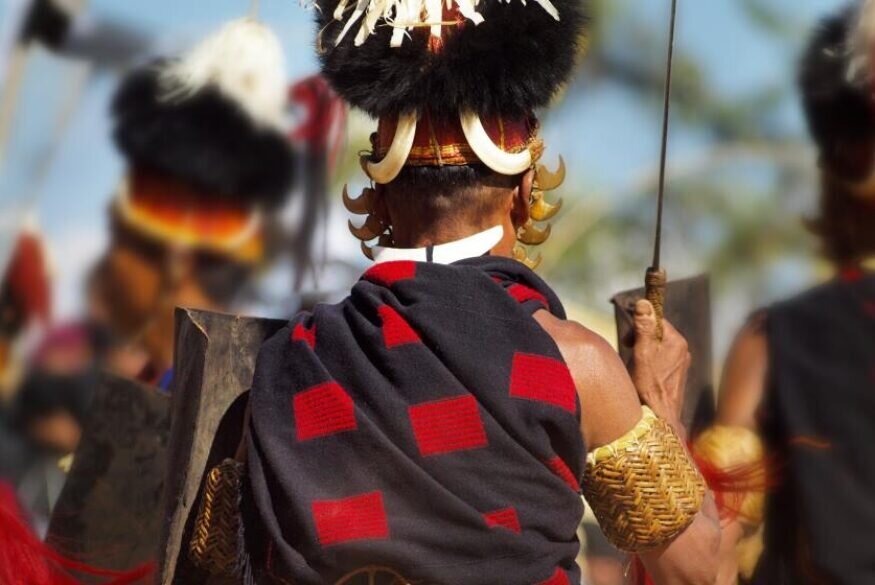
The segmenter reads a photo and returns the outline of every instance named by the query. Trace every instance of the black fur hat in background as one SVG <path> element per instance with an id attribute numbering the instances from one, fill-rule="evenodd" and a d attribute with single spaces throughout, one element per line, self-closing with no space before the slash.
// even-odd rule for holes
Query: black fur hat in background
<path id="1" fill-rule="evenodd" d="M 253 21 L 234 21 L 203 42 L 183 60 L 161 60 L 133 72 L 123 81 L 113 100 L 114 136 L 116 143 L 132 168 L 181 181 L 214 197 L 234 201 L 248 200 L 269 208 L 281 204 L 292 186 L 296 158 L 282 126 L 285 104 L 285 74 L 281 49 L 275 39 L 265 38 L 266 29 Z"/>
<path id="2" fill-rule="evenodd" d="M 456 117 L 460 110 L 470 110 L 481 115 L 497 114 L 521 117 L 547 105 L 571 75 L 586 20 L 583 0 L 551 0 L 558 19 L 537 0 L 481 0 L 475 7 L 484 20 L 478 24 L 466 18 L 457 26 L 443 26 L 440 50 L 430 50 L 432 39 L 427 25 L 408 31 L 400 46 L 390 46 L 390 40 L 395 29 L 381 21 L 358 47 L 355 38 L 359 23 L 336 43 L 356 2 L 348 4 L 340 21 L 333 18 L 340 0 L 325 0 L 319 3 L 317 22 L 319 30 L 318 49 L 324 75 L 345 100 L 376 118 L 415 110 L 426 111 L 437 117 Z"/>
<path id="3" fill-rule="evenodd" d="M 818 145 L 822 162 L 833 172 L 851 181 L 865 179 L 872 171 L 872 164 L 875 159 L 875 109 L 871 83 L 857 80 L 853 70 L 853 59 L 858 58 L 853 49 L 851 40 L 856 31 L 863 4 L 857 2 L 825 20 L 815 31 L 801 61 L 799 80 L 803 107 L 811 135 Z"/>

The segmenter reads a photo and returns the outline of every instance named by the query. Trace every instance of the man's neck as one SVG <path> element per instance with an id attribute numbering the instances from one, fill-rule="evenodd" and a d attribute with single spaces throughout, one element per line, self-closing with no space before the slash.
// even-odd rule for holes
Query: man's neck
<path id="1" fill-rule="evenodd" d="M 500 241 L 489 251 L 492 255 L 501 256 L 511 256 L 516 237 L 515 229 L 508 217 L 489 217 L 477 222 L 458 222 L 451 225 L 446 224 L 422 227 L 417 229 L 405 229 L 404 224 L 393 228 L 394 248 L 424 248 L 430 246 L 437 246 L 465 239 L 497 226 L 501 226 L 504 233 Z"/>
<path id="2" fill-rule="evenodd" d="M 406 231 L 403 226 L 393 228 L 394 247 L 401 248 L 420 248 L 440 245 L 464 239 L 482 232 L 499 224 L 498 221 L 486 221 L 475 224 L 462 224 L 425 226 Z"/>

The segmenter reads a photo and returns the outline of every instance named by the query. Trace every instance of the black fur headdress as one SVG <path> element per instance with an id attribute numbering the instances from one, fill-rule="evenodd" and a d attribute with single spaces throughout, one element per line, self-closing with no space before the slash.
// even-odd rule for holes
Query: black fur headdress
<path id="1" fill-rule="evenodd" d="M 433 36 L 427 23 L 403 31 L 404 41 L 392 47 L 393 34 L 398 37 L 399 29 L 386 19 L 373 22 L 373 34 L 363 31 L 354 39 L 358 23 L 337 42 L 350 18 L 350 12 L 362 6 L 340 4 L 340 0 L 325 0 L 318 5 L 319 53 L 324 73 L 341 96 L 351 104 L 378 118 L 415 110 L 426 111 L 437 117 L 454 117 L 461 110 L 469 110 L 481 115 L 524 116 L 546 105 L 567 80 L 574 66 L 578 43 L 585 23 L 584 0 L 553 0 L 549 2 L 514 0 L 480 0 L 474 4 L 477 22 L 459 15 L 451 25 L 444 25 L 439 48 L 435 49 Z M 370 0 L 387 4 L 390 0 Z M 367 12 L 361 19 L 367 22 Z"/>
<path id="2" fill-rule="evenodd" d="M 872 86 L 867 77 L 868 72 L 856 73 L 854 59 L 862 58 L 854 50 L 852 39 L 857 29 L 862 4 L 856 3 L 822 22 L 814 33 L 801 62 L 799 81 L 803 105 L 811 135 L 817 143 L 824 163 L 833 171 L 849 179 L 861 179 L 871 172 L 875 142 L 875 107 L 872 96 Z"/>
<path id="3" fill-rule="evenodd" d="M 250 200 L 269 208 L 281 203 L 291 187 L 294 170 L 294 154 L 279 119 L 285 98 L 285 72 L 269 63 L 266 74 L 281 79 L 254 82 L 258 93 L 253 103 L 248 103 L 247 88 L 233 77 L 242 78 L 248 70 L 261 68 L 253 55 L 249 56 L 251 63 L 240 65 L 240 70 L 228 76 L 227 83 L 215 82 L 214 68 L 221 66 L 222 53 L 251 41 L 251 35 L 262 34 L 259 29 L 247 30 L 260 24 L 240 22 L 230 25 L 197 50 L 185 61 L 162 60 L 133 72 L 123 82 L 114 99 L 112 109 L 115 121 L 114 139 L 132 167 L 181 181 L 213 196 L 234 201 Z M 257 39 L 256 42 L 268 43 L 269 52 L 273 52 L 272 40 Z"/>

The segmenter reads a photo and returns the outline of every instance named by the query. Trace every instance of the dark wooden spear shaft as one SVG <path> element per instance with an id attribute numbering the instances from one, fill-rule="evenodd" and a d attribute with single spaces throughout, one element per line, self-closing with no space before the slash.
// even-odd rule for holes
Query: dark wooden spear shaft
<path id="1" fill-rule="evenodd" d="M 673 60 L 677 6 L 677 0 L 672 0 L 667 62 L 665 79 L 664 102 L 658 192 L 656 226 L 652 264 L 647 270 L 645 278 L 646 297 L 653 305 L 657 320 L 657 335 L 661 339 L 663 334 L 662 325 L 667 277 L 665 270 L 661 266 L 661 243 L 665 189 L 670 107 L 672 84 Z"/>

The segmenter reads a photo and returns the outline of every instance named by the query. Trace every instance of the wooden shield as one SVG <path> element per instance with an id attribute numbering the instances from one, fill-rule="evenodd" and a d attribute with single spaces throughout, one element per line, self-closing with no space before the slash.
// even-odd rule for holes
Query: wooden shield
<path id="1" fill-rule="evenodd" d="M 157 558 L 162 519 L 159 513 L 162 498 L 166 463 L 166 451 L 170 430 L 170 405 L 168 397 L 155 389 L 125 378 L 104 374 L 99 381 L 80 445 L 76 452 L 73 465 L 52 515 L 47 540 L 52 547 L 70 557 L 104 569 L 129 570 Z"/>
<path id="2" fill-rule="evenodd" d="M 198 497 L 206 472 L 227 457 L 233 457 L 241 438 L 245 408 L 245 394 L 250 387 L 258 352 L 263 342 L 286 325 L 287 321 L 250 318 L 178 308 L 176 315 L 176 346 L 172 395 L 172 428 L 169 447 L 164 529 L 162 541 L 160 567 L 162 584 L 181 583 L 192 585 L 208 580 L 189 563 L 185 554 L 199 501 Z"/>
<path id="3" fill-rule="evenodd" d="M 715 411 L 710 293 L 710 282 L 707 274 L 668 283 L 664 310 L 665 316 L 687 340 L 692 354 L 692 362 L 687 382 L 686 397 L 683 413 L 683 421 L 692 434 L 708 425 L 714 418 Z M 618 345 L 621 356 L 628 369 L 631 365 L 632 353 L 629 342 L 634 335 L 632 315 L 636 301 L 644 297 L 644 288 L 620 293 L 613 297 L 618 334 Z"/>

